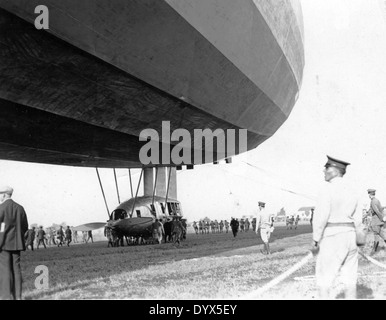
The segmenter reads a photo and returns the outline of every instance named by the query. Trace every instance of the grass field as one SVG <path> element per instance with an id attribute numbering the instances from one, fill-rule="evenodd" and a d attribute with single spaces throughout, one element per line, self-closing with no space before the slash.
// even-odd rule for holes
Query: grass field
<path id="1" fill-rule="evenodd" d="M 23 288 L 23 299 L 239 299 L 259 288 L 291 267 L 308 254 L 311 241 L 311 227 L 307 224 L 297 226 L 298 230 L 287 230 L 282 226 L 277 226 L 271 238 L 273 255 L 268 256 L 261 254 L 262 244 L 260 237 L 251 231 L 238 234 L 235 239 L 231 233 L 197 235 L 193 233 L 188 233 L 187 239 L 178 246 L 169 243 L 158 245 L 142 245 L 108 248 L 105 241 L 59 248 L 55 247 L 24 252 L 22 256 Z M 317 297 L 313 276 L 316 261 L 312 260 L 285 280 L 255 299 L 313 299 Z M 382 299 L 386 297 L 383 279 L 382 269 L 361 258 L 360 270 L 363 275 L 359 280 L 359 299 Z M 46 265 L 49 271 L 49 288 L 41 290 L 35 289 L 35 280 L 38 275 L 34 273 L 37 265 Z M 383 249 L 376 258 L 380 262 L 386 260 Z"/>

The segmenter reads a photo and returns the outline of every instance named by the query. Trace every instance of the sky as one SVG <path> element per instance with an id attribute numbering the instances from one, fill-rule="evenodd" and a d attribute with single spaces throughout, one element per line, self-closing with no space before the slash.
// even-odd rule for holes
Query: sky
<path id="1" fill-rule="evenodd" d="M 305 65 L 302 84 L 298 99 L 288 119 L 273 136 L 255 149 L 234 158 L 231 164 L 195 166 L 194 170 L 177 171 L 178 198 L 181 202 L 183 212 L 188 221 L 197 220 L 206 216 L 212 219 L 228 219 L 232 216 L 239 217 L 255 214 L 258 200 L 266 202 L 266 209 L 276 213 L 282 208 L 288 213 L 295 214 L 301 206 L 313 206 L 319 189 L 324 183 L 323 167 L 328 155 L 351 163 L 345 176 L 359 192 L 362 207 L 368 206 L 369 200 L 366 189 L 375 188 L 380 202 L 386 206 L 386 149 L 384 145 L 386 134 L 386 0 L 303 0 L 302 4 L 305 40 Z M 85 223 L 106 221 L 108 217 L 95 169 L 38 164 L 0 160 L 0 183 L 14 187 L 13 199 L 25 207 L 30 222 L 48 226 L 52 224 L 65 222 L 74 226 Z M 113 169 L 99 169 L 110 212 L 118 205 Z M 131 197 L 128 170 L 117 169 L 120 201 Z M 140 171 L 132 168 L 133 187 L 136 188 Z M 139 195 L 144 190 L 141 185 Z"/>

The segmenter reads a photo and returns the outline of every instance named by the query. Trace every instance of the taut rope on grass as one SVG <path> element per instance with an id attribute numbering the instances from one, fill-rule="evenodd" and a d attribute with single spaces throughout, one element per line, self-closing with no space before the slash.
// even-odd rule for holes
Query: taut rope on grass
<path id="1" fill-rule="evenodd" d="M 374 259 L 369 256 L 368 256 L 363 253 L 359 251 L 359 254 L 365 258 L 365 259 L 382 268 L 386 269 L 386 265 L 381 263 Z"/>
<path id="2" fill-rule="evenodd" d="M 309 254 L 302 258 L 299 262 L 294 265 L 289 269 L 260 288 L 242 297 L 242 299 L 252 299 L 256 298 L 274 286 L 278 284 L 282 281 L 288 277 L 293 273 L 305 265 L 313 256 L 314 255 L 310 252 Z"/>

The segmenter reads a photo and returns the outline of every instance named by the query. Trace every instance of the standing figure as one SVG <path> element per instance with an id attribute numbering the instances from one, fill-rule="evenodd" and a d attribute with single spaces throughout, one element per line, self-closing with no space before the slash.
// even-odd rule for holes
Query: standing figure
<path id="1" fill-rule="evenodd" d="M 59 246 L 63 246 L 64 237 L 64 233 L 63 228 L 61 225 L 60 227 L 57 231 L 56 233 L 57 243 L 58 248 Z"/>
<path id="2" fill-rule="evenodd" d="M 229 223 L 226 219 L 224 222 L 224 223 L 226 231 L 226 233 L 228 233 L 229 227 Z"/>
<path id="3" fill-rule="evenodd" d="M 47 244 L 52 245 L 56 245 L 55 236 L 56 238 L 56 232 L 54 228 L 52 227 L 50 227 L 48 231 L 49 235 L 49 243 Z"/>
<path id="4" fill-rule="evenodd" d="M 65 241 L 67 244 L 68 247 L 72 241 L 72 232 L 69 226 L 68 225 L 65 231 Z"/>
<path id="5" fill-rule="evenodd" d="M 36 249 L 39 241 L 38 236 L 38 228 L 36 231 L 36 234 L 34 242 L 34 246 Z"/>
<path id="6" fill-rule="evenodd" d="M 108 241 L 108 247 L 114 247 L 118 246 L 118 240 L 117 233 L 108 225 L 106 225 L 104 229 L 104 235 L 107 239 Z"/>
<path id="7" fill-rule="evenodd" d="M 243 218 L 240 220 L 240 232 L 244 232 L 244 228 L 245 222 Z"/>
<path id="8" fill-rule="evenodd" d="M 181 217 L 177 216 L 174 216 L 172 222 L 172 226 L 171 231 L 173 242 L 176 243 L 180 244 L 180 242 L 183 238 L 183 235 L 186 230 L 181 220 Z"/>
<path id="9" fill-rule="evenodd" d="M 20 252 L 26 250 L 24 236 L 28 228 L 28 221 L 26 213 L 23 207 L 11 199 L 13 192 L 13 188 L 7 186 L 0 188 L 0 273 L 0 300 L 22 300 L 22 276 L 20 262 Z"/>
<path id="10" fill-rule="evenodd" d="M 165 233 L 163 225 L 159 220 L 160 219 L 155 219 L 155 220 L 152 225 L 152 229 L 153 239 L 159 243 L 157 244 L 161 244 L 162 242 L 162 237 Z"/>
<path id="11" fill-rule="evenodd" d="M 214 221 L 214 225 L 215 233 L 219 233 L 219 224 L 217 220 L 217 219 Z"/>
<path id="12" fill-rule="evenodd" d="M 212 221 L 210 223 L 211 232 L 214 233 L 215 233 L 215 223 L 216 222 Z"/>
<path id="13" fill-rule="evenodd" d="M 186 219 L 184 219 L 180 218 L 181 223 L 182 227 L 182 239 L 185 240 L 186 240 L 187 228 L 187 226 Z"/>
<path id="14" fill-rule="evenodd" d="M 300 219 L 299 215 L 297 215 L 295 221 L 295 228 L 296 230 Z"/>
<path id="15" fill-rule="evenodd" d="M 223 220 L 222 219 L 219 223 L 219 232 L 222 233 L 223 232 L 224 224 Z"/>
<path id="16" fill-rule="evenodd" d="M 255 216 L 252 220 L 252 228 L 255 233 L 256 231 L 256 218 Z"/>
<path id="17" fill-rule="evenodd" d="M 248 232 L 250 227 L 250 223 L 248 219 L 249 218 L 246 218 L 245 223 L 245 231 Z"/>
<path id="18" fill-rule="evenodd" d="M 316 281 L 321 299 L 329 299 L 334 298 L 332 295 L 332 288 L 337 277 L 340 273 L 346 299 L 356 299 L 357 274 L 358 270 L 358 250 L 356 240 L 356 233 L 355 228 L 360 225 L 362 218 L 362 209 L 358 204 L 360 198 L 344 178 L 348 164 L 350 163 L 327 156 L 328 160 L 325 165 L 324 174 L 324 179 L 328 182 L 322 189 L 318 197 L 313 222 L 313 244 L 311 250 L 314 254 L 318 253 L 316 264 Z"/>
<path id="19" fill-rule="evenodd" d="M 209 221 L 206 221 L 205 224 L 205 230 L 207 234 L 209 234 L 210 226 Z"/>
<path id="20" fill-rule="evenodd" d="M 51 239 L 50 228 L 46 228 L 45 233 L 46 244 L 47 246 L 51 244 L 52 240 Z"/>
<path id="21" fill-rule="evenodd" d="M 230 218 L 232 219 L 230 223 L 230 224 L 232 231 L 234 237 L 236 237 L 238 232 L 239 224 L 238 220 L 234 218 Z"/>
<path id="22" fill-rule="evenodd" d="M 87 238 L 86 242 L 87 244 L 90 239 L 93 244 L 93 239 L 92 230 L 89 230 L 87 233 L 88 238 Z M 122 247 L 123 245 L 123 236 L 122 238 Z"/>
<path id="23" fill-rule="evenodd" d="M 385 221 L 386 221 L 386 217 L 383 216 L 383 208 L 379 200 L 375 197 L 376 189 L 368 189 L 368 194 L 371 201 L 370 203 L 369 214 L 371 218 L 370 229 L 374 236 L 374 242 L 372 248 L 371 255 L 375 254 L 377 251 L 380 239 L 383 239 L 385 242 L 385 235 L 381 231 Z"/>
<path id="24" fill-rule="evenodd" d="M 27 250 L 29 245 L 30 246 L 32 251 L 34 250 L 35 231 L 35 227 L 30 227 L 32 228 L 28 229 L 24 236 L 25 238 L 25 242 L 26 248 Z"/>
<path id="25" fill-rule="evenodd" d="M 41 244 L 41 242 L 46 250 L 45 238 L 45 234 L 46 234 L 43 228 L 43 226 L 40 226 L 38 231 L 37 233 L 38 243 L 36 249 L 38 249 L 40 244 Z"/>
<path id="26" fill-rule="evenodd" d="M 199 231 L 198 228 L 197 223 L 195 220 L 193 223 L 193 227 L 195 231 L 195 232 L 197 235 Z"/>
<path id="27" fill-rule="evenodd" d="M 273 214 L 265 210 L 265 203 L 260 201 L 258 203 L 259 208 L 258 209 L 258 213 L 256 219 L 256 235 L 258 232 L 259 226 L 260 228 L 260 235 L 262 240 L 264 244 L 264 250 L 262 250 L 263 255 L 264 254 L 271 254 L 269 245 L 269 241 L 271 233 L 273 226 Z"/>
<path id="28" fill-rule="evenodd" d="M 75 230 L 73 232 L 73 241 L 74 243 L 78 243 L 78 232 L 79 231 Z"/>
<path id="29" fill-rule="evenodd" d="M 312 207 L 311 207 L 310 211 L 311 209 L 311 213 L 310 222 L 312 228 L 313 226 L 314 209 L 316 208 Z"/>

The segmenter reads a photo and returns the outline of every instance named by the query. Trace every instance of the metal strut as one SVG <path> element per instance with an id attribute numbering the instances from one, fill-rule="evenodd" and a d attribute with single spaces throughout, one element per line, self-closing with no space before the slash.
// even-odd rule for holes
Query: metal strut
<path id="1" fill-rule="evenodd" d="M 120 200 L 118 185 L 117 180 L 116 171 L 114 167 L 113 172 L 114 170 L 114 175 L 116 188 L 118 200 L 119 205 L 121 203 Z"/>
<path id="2" fill-rule="evenodd" d="M 141 170 L 141 172 L 137 188 L 136 193 L 134 200 L 133 205 L 131 212 L 130 217 L 132 217 L 135 206 L 136 199 L 138 194 L 138 192 L 140 185 L 142 176 L 144 169 L 143 167 Z"/>
<path id="3" fill-rule="evenodd" d="M 133 189 L 132 184 L 131 173 L 130 169 L 128 169 L 129 173 L 130 186 L 131 192 L 131 197 L 133 197 Z"/>
<path id="4" fill-rule="evenodd" d="M 170 214 L 169 209 L 167 205 L 167 204 L 169 189 L 170 180 L 172 167 L 169 167 L 168 180 L 166 193 L 165 202 L 165 210 L 167 210 L 170 216 Z"/>
<path id="5" fill-rule="evenodd" d="M 101 189 L 105 204 L 107 211 L 108 216 L 110 219 L 110 214 L 107 203 L 103 188 L 100 177 L 99 173 L 98 168 L 95 168 L 97 173 L 98 178 Z"/>
<path id="6" fill-rule="evenodd" d="M 156 189 L 157 184 L 158 172 L 158 167 L 156 167 L 156 173 L 154 186 L 152 200 L 152 205 L 154 205 L 154 200 Z"/>

